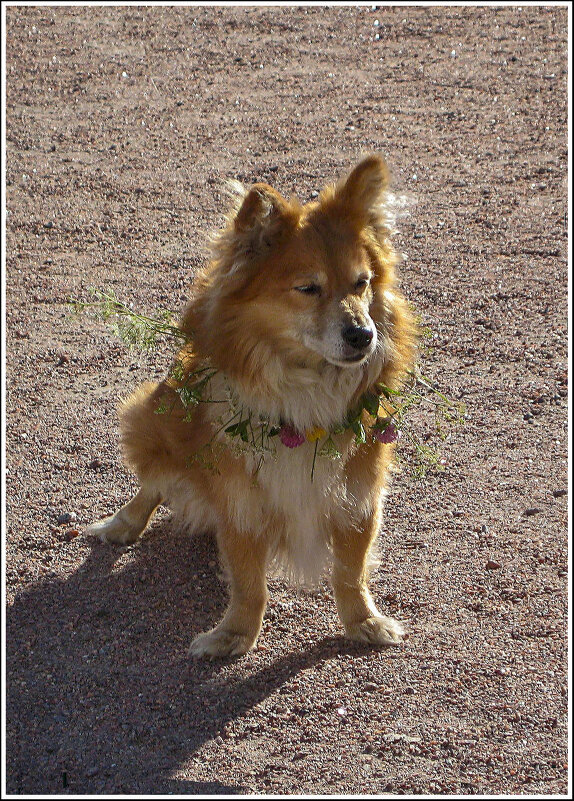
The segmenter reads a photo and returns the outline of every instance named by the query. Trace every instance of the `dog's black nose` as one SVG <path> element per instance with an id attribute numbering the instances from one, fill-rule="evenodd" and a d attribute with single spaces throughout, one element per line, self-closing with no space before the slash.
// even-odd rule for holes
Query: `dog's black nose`
<path id="1" fill-rule="evenodd" d="M 358 326 L 348 326 L 342 330 L 342 338 L 346 343 L 355 349 L 362 350 L 366 348 L 371 342 L 373 338 L 373 333 L 371 329 Z"/>

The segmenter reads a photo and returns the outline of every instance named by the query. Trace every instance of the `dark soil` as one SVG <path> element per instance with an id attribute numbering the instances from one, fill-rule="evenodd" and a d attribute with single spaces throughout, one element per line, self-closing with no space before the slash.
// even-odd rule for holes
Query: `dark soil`
<path id="1" fill-rule="evenodd" d="M 567 794 L 567 754 L 567 72 L 568 10 L 564 7 L 33 7 L 7 7 L 6 455 L 7 740 L 5 790 L 11 794 Z M 344 641 L 329 586 L 300 591 L 274 579 L 259 648 L 244 658 L 209 664 L 187 660 L 187 644 L 222 615 L 226 596 L 212 539 L 176 534 L 165 511 L 136 546 L 114 549 L 83 535 L 84 526 L 126 502 L 136 483 L 120 464 L 116 404 L 142 380 L 163 376 L 171 360 L 167 344 L 151 354 L 128 350 L 96 318 L 71 316 L 67 298 L 89 299 L 88 287 L 109 289 L 141 311 L 183 308 L 194 270 L 207 257 L 207 232 L 223 222 L 226 180 L 265 181 L 305 201 L 370 151 L 386 155 L 398 189 L 418 200 L 400 233 L 402 287 L 432 331 L 422 368 L 448 395 L 467 404 L 468 417 L 441 445 L 444 468 L 417 481 L 405 470 L 394 479 L 381 540 L 382 564 L 372 586 L 382 609 L 406 623 L 409 640 L 393 651 L 371 651 Z"/>

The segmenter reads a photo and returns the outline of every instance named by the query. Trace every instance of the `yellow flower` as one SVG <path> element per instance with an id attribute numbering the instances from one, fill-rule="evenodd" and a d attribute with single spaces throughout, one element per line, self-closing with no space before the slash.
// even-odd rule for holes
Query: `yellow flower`
<path id="1" fill-rule="evenodd" d="M 327 436 L 327 431 L 320 427 L 316 426 L 306 431 L 306 439 L 310 442 L 314 442 L 323 438 Z"/>

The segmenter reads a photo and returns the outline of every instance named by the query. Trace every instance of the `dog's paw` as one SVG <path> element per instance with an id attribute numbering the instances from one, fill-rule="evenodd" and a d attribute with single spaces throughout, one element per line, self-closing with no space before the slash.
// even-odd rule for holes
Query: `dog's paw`
<path id="1" fill-rule="evenodd" d="M 129 544 L 135 542 L 141 534 L 141 528 L 120 519 L 117 514 L 92 523 L 86 530 L 86 535 L 94 535 L 99 537 L 104 542 L 120 544 Z"/>
<path id="2" fill-rule="evenodd" d="M 256 641 L 256 637 L 232 632 L 218 626 L 212 630 L 199 635 L 192 641 L 187 654 L 196 658 L 207 658 L 209 659 L 243 655 L 253 648 Z"/>
<path id="3" fill-rule="evenodd" d="M 378 646 L 398 646 L 403 640 L 404 630 L 401 624 L 397 621 L 391 618 L 383 616 L 371 616 L 362 621 L 346 625 L 346 633 L 348 638 L 356 641 Z"/>

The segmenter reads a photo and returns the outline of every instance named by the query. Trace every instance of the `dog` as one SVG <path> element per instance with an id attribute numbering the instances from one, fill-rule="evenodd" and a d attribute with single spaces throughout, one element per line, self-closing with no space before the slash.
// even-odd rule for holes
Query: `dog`
<path id="1" fill-rule="evenodd" d="M 194 530 L 213 529 L 229 585 L 230 601 L 221 623 L 192 640 L 190 655 L 209 658 L 243 655 L 255 646 L 268 600 L 266 577 L 270 568 L 278 564 L 303 581 L 316 580 L 328 564 L 338 613 L 348 638 L 378 647 L 399 645 L 405 632 L 399 622 L 379 613 L 367 586 L 396 439 L 391 400 L 413 367 L 417 340 L 415 319 L 397 285 L 388 171 L 385 160 L 375 154 L 361 160 L 344 180 L 328 186 L 309 204 L 288 200 L 264 182 L 247 189 L 236 183 L 237 198 L 223 228 L 212 240 L 212 259 L 193 281 L 191 299 L 179 325 L 185 341 L 168 377 L 162 383 L 141 385 L 120 407 L 123 453 L 126 464 L 138 475 L 141 489 L 115 514 L 92 525 L 90 531 L 110 543 L 133 544 L 145 529 L 159 504 L 166 504 Z"/>

